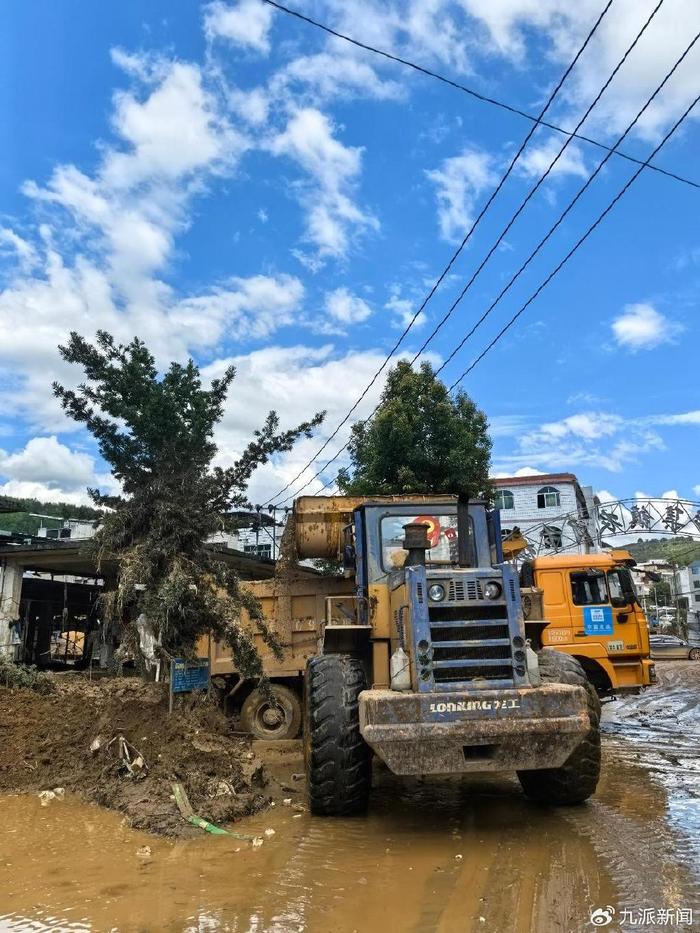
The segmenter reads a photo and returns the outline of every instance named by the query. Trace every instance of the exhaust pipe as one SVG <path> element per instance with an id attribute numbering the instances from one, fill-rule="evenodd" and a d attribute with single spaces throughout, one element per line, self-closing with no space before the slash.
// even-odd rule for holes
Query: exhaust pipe
<path id="1" fill-rule="evenodd" d="M 471 567 L 469 539 L 470 535 L 469 516 L 469 498 L 467 494 L 460 493 L 458 497 L 457 508 L 457 534 L 458 566 L 465 568 Z"/>

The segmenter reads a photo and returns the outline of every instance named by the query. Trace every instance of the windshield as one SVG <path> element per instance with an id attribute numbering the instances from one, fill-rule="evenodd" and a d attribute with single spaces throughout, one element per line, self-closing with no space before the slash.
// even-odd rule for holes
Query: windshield
<path id="1" fill-rule="evenodd" d="M 428 524 L 428 538 L 430 546 L 426 553 L 426 566 L 456 563 L 458 559 L 457 548 L 457 514 L 423 514 L 421 515 L 393 515 L 382 518 L 380 526 L 382 549 L 382 563 L 384 571 L 390 571 L 402 567 L 408 554 L 402 547 L 404 536 L 404 524 Z M 470 518 L 470 553 L 473 553 L 473 540 L 474 534 L 473 523 Z"/>

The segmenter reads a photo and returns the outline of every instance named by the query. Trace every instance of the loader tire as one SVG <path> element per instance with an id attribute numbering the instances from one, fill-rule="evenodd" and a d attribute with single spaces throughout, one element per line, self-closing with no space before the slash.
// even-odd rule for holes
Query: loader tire
<path id="1" fill-rule="evenodd" d="M 321 655 L 313 658 L 307 664 L 305 680 L 305 707 L 304 746 L 308 793 L 310 810 L 313 814 L 329 816 L 349 816 L 364 812 L 367 807 L 371 782 L 371 751 L 362 738 L 359 723 L 359 694 L 368 687 L 362 663 L 351 655 Z"/>
<path id="2" fill-rule="evenodd" d="M 583 687 L 587 694 L 590 729 L 583 739 L 563 765 L 557 768 L 517 771 L 518 777 L 526 796 L 539 802 L 557 805 L 573 805 L 582 803 L 595 792 L 600 775 L 601 759 L 600 728 L 600 702 L 595 689 L 589 681 L 580 663 L 573 657 L 546 647 L 537 653 L 542 683 L 559 683 Z"/>

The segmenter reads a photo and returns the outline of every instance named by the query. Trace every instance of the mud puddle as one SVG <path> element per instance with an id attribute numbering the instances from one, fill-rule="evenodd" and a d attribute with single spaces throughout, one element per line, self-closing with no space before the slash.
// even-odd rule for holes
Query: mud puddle
<path id="1" fill-rule="evenodd" d="M 700 916 L 698 786 L 679 756 L 674 764 L 670 731 L 677 723 L 663 709 L 680 709 L 692 689 L 694 674 L 676 670 L 657 692 L 607 707 L 603 778 L 596 798 L 584 807 L 553 811 L 524 801 L 514 780 L 497 778 L 434 782 L 399 779 L 378 768 L 371 810 L 365 819 L 323 821 L 280 804 L 235 826 L 256 835 L 274 829 L 259 849 L 223 836 L 174 841 L 147 836 L 126 827 L 117 815 L 69 798 L 42 809 L 36 797 L 0 797 L 0 930 L 179 931 L 339 931 L 414 931 L 565 932 L 591 930 L 591 911 L 610 905 L 616 911 L 608 930 L 698 929 Z M 300 747 L 291 743 L 273 753 L 262 747 L 259 752 L 294 802 L 303 798 L 302 785 L 291 776 L 301 770 Z M 641 920 L 643 911 L 695 910 L 694 927 L 676 919 L 658 924 Z"/>

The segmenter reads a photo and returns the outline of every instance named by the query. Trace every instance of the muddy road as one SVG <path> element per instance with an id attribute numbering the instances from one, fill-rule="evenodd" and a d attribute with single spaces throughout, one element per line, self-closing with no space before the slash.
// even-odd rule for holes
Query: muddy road
<path id="1" fill-rule="evenodd" d="M 247 819 L 235 827 L 257 834 L 273 829 L 260 848 L 224 836 L 175 841 L 145 835 L 126 827 L 119 816 L 68 797 L 43 808 L 35 796 L 0 797 L 0 930 L 25 931 L 330 931 L 487 931 L 495 933 L 592 930 L 591 911 L 615 908 L 608 930 L 700 930 L 700 663 L 665 662 L 658 664 L 661 684 L 644 696 L 606 705 L 604 719 L 604 772 L 597 796 L 585 806 L 564 810 L 545 809 L 524 801 L 514 780 L 493 778 L 437 782 L 403 781 L 378 768 L 370 815 L 360 820 L 320 820 L 282 804 Z M 288 786 L 292 804 L 303 799 L 303 786 L 291 776 L 302 769 L 297 742 L 259 749 L 277 778 Z"/>

